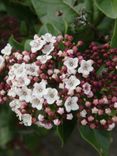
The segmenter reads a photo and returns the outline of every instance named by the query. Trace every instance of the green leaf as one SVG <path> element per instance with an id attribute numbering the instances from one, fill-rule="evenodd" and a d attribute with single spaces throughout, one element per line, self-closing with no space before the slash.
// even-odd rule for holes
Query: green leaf
<path id="1" fill-rule="evenodd" d="M 63 122 L 63 124 L 57 127 L 57 132 L 62 144 L 63 147 L 64 144 L 68 139 L 72 133 L 75 127 L 76 123 L 76 119 L 75 119 L 71 121 L 67 121 L 67 120 Z"/>
<path id="2" fill-rule="evenodd" d="M 13 115 L 11 111 L 7 105 L 7 107 L 5 106 L 1 107 L 3 106 L 0 106 L 0 146 L 3 147 L 10 141 L 11 141 L 11 140 L 15 134 L 15 129 L 14 125 L 12 125 L 13 120 L 12 115 Z"/>
<path id="3" fill-rule="evenodd" d="M 25 41 L 24 48 L 25 50 L 30 51 L 31 50 L 30 43 L 31 39 L 29 39 Z"/>
<path id="4" fill-rule="evenodd" d="M 114 19 L 117 18 L 117 0 L 94 0 L 96 5 L 100 11 L 101 11 L 107 16 Z"/>
<path id="5" fill-rule="evenodd" d="M 7 125 L 3 127 L 0 127 L 0 146 L 5 146 L 12 138 L 12 137 L 9 127 Z"/>
<path id="6" fill-rule="evenodd" d="M 42 35 L 48 32 L 54 34 L 52 35 L 57 35 L 61 33 L 55 26 L 49 23 L 42 25 L 40 29 L 39 30 L 38 34 L 41 35 Z"/>
<path id="7" fill-rule="evenodd" d="M 65 32 L 65 21 L 66 21 L 68 25 L 72 23 L 77 16 L 78 14 L 71 5 L 66 2 L 67 1 L 59 0 L 38 0 L 40 1 L 35 0 L 31 0 L 34 7 L 36 13 L 38 17 L 44 25 L 45 24 L 50 23 L 61 32 Z"/>
<path id="8" fill-rule="evenodd" d="M 24 49 L 23 45 L 15 40 L 13 36 L 12 35 L 9 39 L 9 44 L 10 42 L 11 46 L 13 46 L 14 49 L 19 50 L 24 50 Z"/>
<path id="9" fill-rule="evenodd" d="M 95 149 L 100 155 L 101 156 L 109 156 L 109 151 L 111 140 L 111 136 L 110 132 L 109 132 L 102 130 L 90 129 L 89 127 L 85 126 L 81 126 L 79 129 L 80 133 L 82 138 L 95 148 Z"/>
<path id="10" fill-rule="evenodd" d="M 117 48 L 117 20 L 116 18 L 115 23 L 113 34 L 111 41 L 111 47 L 113 48 Z"/>

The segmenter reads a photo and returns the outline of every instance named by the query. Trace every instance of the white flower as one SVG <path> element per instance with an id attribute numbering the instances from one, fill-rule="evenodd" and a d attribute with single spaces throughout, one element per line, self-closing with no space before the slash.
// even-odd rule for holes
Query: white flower
<path id="1" fill-rule="evenodd" d="M 114 103 L 114 108 L 117 108 L 117 102 Z"/>
<path id="2" fill-rule="evenodd" d="M 4 68 L 3 67 L 5 66 L 5 61 L 4 56 L 3 58 L 0 54 L 0 70 Z"/>
<path id="3" fill-rule="evenodd" d="M 56 41 L 56 37 L 54 36 L 51 35 L 53 34 L 47 33 L 44 35 L 42 35 L 43 40 L 48 43 L 55 43 Z"/>
<path id="4" fill-rule="evenodd" d="M 105 125 L 106 124 L 106 120 L 105 119 L 101 119 L 100 121 L 101 125 Z"/>
<path id="5" fill-rule="evenodd" d="M 13 87 L 15 86 L 11 87 L 11 88 L 8 92 L 8 96 L 15 97 L 16 97 L 17 93 L 17 87 Z"/>
<path id="6" fill-rule="evenodd" d="M 82 110 L 80 113 L 80 116 L 84 118 L 85 118 L 87 114 L 86 110 Z"/>
<path id="7" fill-rule="evenodd" d="M 91 60 L 87 60 L 89 61 L 82 60 L 80 66 L 79 70 L 78 68 L 78 73 L 82 73 L 83 75 L 83 77 L 87 77 L 88 76 L 90 72 L 92 72 L 94 68 L 92 67 L 93 61 Z"/>
<path id="8" fill-rule="evenodd" d="M 67 68 L 72 70 L 73 69 L 77 68 L 78 64 L 78 58 L 72 58 L 69 57 L 65 58 L 64 64 Z"/>
<path id="9" fill-rule="evenodd" d="M 84 94 L 89 95 L 91 91 L 91 85 L 89 83 L 85 83 L 84 82 L 83 87 Z"/>
<path id="10" fill-rule="evenodd" d="M 80 84 L 80 80 L 75 77 L 77 76 L 73 76 L 73 75 L 68 78 L 70 79 L 65 79 L 65 86 L 68 90 L 72 90 L 76 89 L 76 85 L 77 86 Z"/>
<path id="11" fill-rule="evenodd" d="M 43 120 L 44 122 L 44 116 L 41 114 L 38 115 L 38 120 L 42 122 Z"/>
<path id="12" fill-rule="evenodd" d="M 114 129 L 115 127 L 115 123 L 111 123 L 113 124 L 110 124 L 107 130 L 110 131 Z"/>
<path id="13" fill-rule="evenodd" d="M 44 96 L 46 89 L 47 82 L 44 80 L 43 80 L 39 83 L 35 83 L 34 85 L 33 94 L 32 92 L 33 96 L 34 96 L 38 98 L 39 97 L 40 97 Z"/>
<path id="14" fill-rule="evenodd" d="M 60 126 L 61 121 L 58 119 L 54 119 L 53 121 L 54 125 L 58 126 L 59 124 Z"/>
<path id="15" fill-rule="evenodd" d="M 16 115 L 19 119 L 21 122 L 22 118 L 22 114 L 20 110 L 18 109 L 15 110 Z"/>
<path id="16" fill-rule="evenodd" d="M 38 73 L 39 67 L 34 63 L 30 64 L 26 64 L 26 73 L 29 75 L 34 76 L 38 76 Z"/>
<path id="17" fill-rule="evenodd" d="M 16 77 L 23 77 L 23 75 L 26 75 L 26 67 L 25 69 L 26 65 L 27 64 L 23 63 L 21 64 L 14 64 L 11 69 L 12 73 L 13 71 Z"/>
<path id="18" fill-rule="evenodd" d="M 42 98 L 37 98 L 33 96 L 31 100 L 32 106 L 34 108 L 39 109 L 37 110 L 42 110 L 44 99 Z"/>
<path id="19" fill-rule="evenodd" d="M 52 56 L 48 55 L 40 55 L 42 56 L 38 56 L 37 59 L 38 60 L 43 64 L 47 63 L 46 62 L 52 58 Z"/>
<path id="20" fill-rule="evenodd" d="M 66 100 L 64 106 L 65 104 L 65 108 L 67 112 L 74 111 L 78 110 L 79 108 L 79 106 L 77 102 L 78 102 L 78 97 L 74 97 L 76 96 L 72 97 L 68 97 Z"/>
<path id="21" fill-rule="evenodd" d="M 17 91 L 17 95 L 18 95 L 20 100 L 23 101 L 30 102 L 31 101 L 31 97 L 32 93 L 31 89 L 29 89 L 26 87 L 21 87 L 23 88 L 19 88 Z"/>
<path id="22" fill-rule="evenodd" d="M 32 116 L 29 114 L 23 114 L 22 117 L 22 121 L 25 126 L 31 126 L 32 124 Z"/>
<path id="23" fill-rule="evenodd" d="M 73 115 L 74 114 L 71 113 L 67 114 L 66 120 L 67 119 L 68 120 L 72 120 L 73 119 Z"/>
<path id="24" fill-rule="evenodd" d="M 58 92 L 56 89 L 51 88 L 47 88 L 46 91 L 46 93 L 44 97 L 47 101 L 48 104 L 52 104 L 59 99 Z"/>
<path id="25" fill-rule="evenodd" d="M 12 85 L 15 86 L 19 87 L 28 86 L 30 83 L 30 79 L 26 76 L 28 75 L 23 75 L 20 77 L 16 77 L 16 79 L 12 81 Z"/>
<path id="26" fill-rule="evenodd" d="M 52 43 L 45 45 L 43 49 L 42 48 L 42 52 L 46 55 L 49 55 L 54 49 L 54 47 Z"/>
<path id="27" fill-rule="evenodd" d="M 83 119 L 81 122 L 81 124 L 85 126 L 86 124 L 87 126 L 88 121 L 87 123 L 86 119 Z"/>
<path id="28" fill-rule="evenodd" d="M 47 122 L 49 123 L 41 121 L 40 121 L 35 123 L 40 127 L 43 127 L 47 129 L 51 129 L 53 127 L 52 123 Z"/>
<path id="29" fill-rule="evenodd" d="M 21 107 L 21 101 L 17 100 L 19 99 L 14 99 L 14 100 L 9 103 L 11 104 L 9 104 L 12 110 L 12 111 L 16 111 L 17 109 Z"/>
<path id="30" fill-rule="evenodd" d="M 34 53 L 41 49 L 43 49 L 41 48 L 45 45 L 45 41 L 38 37 L 38 35 L 35 35 L 34 37 L 34 41 L 33 39 L 30 43 L 32 53 Z"/>
<path id="31" fill-rule="evenodd" d="M 5 55 L 6 56 L 7 55 L 8 57 L 11 53 L 12 51 L 12 47 L 9 43 L 4 47 L 5 48 L 1 50 L 1 53 Z"/>
<path id="32" fill-rule="evenodd" d="M 98 110 L 95 106 L 93 109 L 92 107 L 92 112 L 93 114 L 97 114 L 98 112 Z"/>

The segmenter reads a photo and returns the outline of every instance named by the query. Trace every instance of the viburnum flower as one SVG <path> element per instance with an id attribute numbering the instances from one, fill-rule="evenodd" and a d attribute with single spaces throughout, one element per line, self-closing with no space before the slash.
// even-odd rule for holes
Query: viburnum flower
<path id="1" fill-rule="evenodd" d="M 44 97 L 47 101 L 48 104 L 52 104 L 59 99 L 58 92 L 56 89 L 51 88 L 47 88 L 45 93 Z"/>
<path id="2" fill-rule="evenodd" d="M 32 107 L 38 109 L 36 110 L 41 110 L 43 106 L 44 100 L 44 99 L 39 97 L 39 98 L 33 96 L 31 99 Z"/>
<path id="3" fill-rule="evenodd" d="M 45 45 L 43 49 L 42 50 L 43 54 L 48 55 L 54 50 L 54 45 L 52 43 L 48 43 L 50 44 Z"/>
<path id="4" fill-rule="evenodd" d="M 31 41 L 30 44 L 32 52 L 34 53 L 41 49 L 45 44 L 45 41 L 38 37 L 38 35 L 35 35 L 34 38 L 35 39 Z"/>
<path id="5" fill-rule="evenodd" d="M 34 86 L 33 93 L 32 93 L 35 97 L 39 98 L 40 96 L 40 98 L 44 96 L 45 95 L 47 82 L 44 80 L 43 80 L 39 83 L 35 83 Z"/>
<path id="6" fill-rule="evenodd" d="M 75 77 L 77 76 L 72 76 L 74 75 L 70 76 L 67 80 L 66 78 L 64 82 L 65 82 L 65 87 L 69 90 L 73 90 L 80 84 L 80 80 Z"/>
<path id="7" fill-rule="evenodd" d="M 83 87 L 84 94 L 89 95 L 91 91 L 91 85 L 89 83 L 85 83 L 84 82 Z"/>
<path id="8" fill-rule="evenodd" d="M 40 55 L 42 56 L 38 56 L 37 59 L 38 60 L 43 64 L 47 63 L 46 62 L 52 58 L 52 56 L 48 55 Z"/>
<path id="9" fill-rule="evenodd" d="M 5 66 L 5 60 L 3 56 L 0 56 L 0 70 L 4 68 L 3 67 Z"/>
<path id="10" fill-rule="evenodd" d="M 4 49 L 1 50 L 1 52 L 4 56 L 5 55 L 9 56 L 11 54 L 12 50 L 12 46 L 8 43 L 4 48 Z"/>
<path id="11" fill-rule="evenodd" d="M 55 43 L 56 41 L 56 37 L 49 33 L 44 34 L 46 35 L 42 35 L 42 38 L 45 42 L 50 43 Z"/>
<path id="12" fill-rule="evenodd" d="M 64 106 L 65 104 L 65 108 L 67 112 L 71 112 L 72 110 L 75 111 L 79 109 L 78 102 L 78 97 L 68 97 L 66 100 Z"/>
<path id="13" fill-rule="evenodd" d="M 67 68 L 72 70 L 73 69 L 77 68 L 78 64 L 78 58 L 72 58 L 69 57 L 65 58 L 64 64 Z"/>
<path id="14" fill-rule="evenodd" d="M 32 116 L 29 114 L 23 114 L 22 117 L 22 121 L 25 126 L 31 126 L 32 124 Z"/>
<path id="15" fill-rule="evenodd" d="M 88 76 L 90 72 L 92 72 L 94 68 L 92 67 L 93 61 L 91 60 L 85 61 L 87 60 L 82 60 L 80 64 L 80 69 L 79 67 L 78 72 L 83 74 L 83 77 L 87 77 Z"/>

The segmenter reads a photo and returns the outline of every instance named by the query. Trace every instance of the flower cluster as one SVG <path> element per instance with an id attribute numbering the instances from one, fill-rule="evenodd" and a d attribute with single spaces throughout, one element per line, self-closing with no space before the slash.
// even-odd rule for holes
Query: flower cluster
<path id="1" fill-rule="evenodd" d="M 80 40 L 76 45 L 73 41 L 73 37 L 69 35 L 64 36 L 60 35 L 56 37 L 52 35 L 48 33 L 41 36 L 35 35 L 33 40 L 30 42 L 31 50 L 27 51 L 20 52 L 20 51 L 15 52 L 9 44 L 0 52 L 4 55 L 0 57 L 0 65 L 1 73 L 5 68 L 8 74 L 4 79 L 7 83 L 8 92 L 7 93 L 10 101 L 10 105 L 11 109 L 15 112 L 19 119 L 25 126 L 30 126 L 33 124 L 49 129 L 53 127 L 54 125 L 57 126 L 61 124 L 66 120 L 72 120 L 77 117 L 80 124 L 87 125 L 91 128 L 98 128 L 102 127 L 108 130 L 110 130 L 114 128 L 117 121 L 117 116 L 116 112 L 117 106 L 117 101 L 116 92 L 113 88 L 116 84 L 116 74 L 115 76 L 116 68 L 116 63 L 112 63 L 114 68 L 114 69 L 109 67 L 111 66 L 105 67 L 105 63 L 108 61 L 102 62 L 103 58 L 101 55 L 102 61 L 98 62 L 101 59 L 96 59 L 95 56 L 97 54 L 90 56 L 90 51 L 96 51 L 96 45 L 92 47 L 92 43 L 89 48 L 89 49 L 83 52 L 80 51 L 80 46 L 82 46 L 82 42 Z M 112 74 L 114 78 L 112 80 L 104 82 L 103 81 L 108 79 L 108 75 Z M 110 59 L 114 60 L 116 62 L 115 54 L 114 52 Z M 100 68 L 102 64 L 104 68 L 100 72 Z M 104 77 L 103 76 L 103 72 L 107 72 Z M 108 93 L 105 92 L 109 89 Z M 99 62 L 101 65 L 98 65 Z M 107 76 L 107 79 L 104 78 Z M 112 51 L 116 51 L 116 49 Z"/>

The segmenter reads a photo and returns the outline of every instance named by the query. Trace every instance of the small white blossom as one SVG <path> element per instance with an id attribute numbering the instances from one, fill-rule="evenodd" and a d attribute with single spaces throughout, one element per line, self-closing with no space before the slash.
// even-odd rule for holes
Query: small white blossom
<path id="1" fill-rule="evenodd" d="M 69 57 L 65 58 L 64 64 L 67 68 L 72 70 L 73 69 L 77 68 L 78 64 L 78 58 L 72 58 Z"/>
<path id="2" fill-rule="evenodd" d="M 41 114 L 38 115 L 38 120 L 42 122 L 43 120 L 44 122 L 44 116 Z"/>
<path id="3" fill-rule="evenodd" d="M 59 124 L 60 126 L 61 121 L 58 119 L 54 119 L 53 121 L 54 125 L 58 126 Z"/>
<path id="4" fill-rule="evenodd" d="M 110 108 L 106 108 L 105 111 L 105 113 L 109 115 L 110 113 L 111 115 L 111 109 Z"/>
<path id="5" fill-rule="evenodd" d="M 32 124 L 32 116 L 29 114 L 23 114 L 22 117 L 22 121 L 25 126 L 31 126 Z"/>
<path id="6" fill-rule="evenodd" d="M 59 99 L 58 92 L 56 89 L 51 88 L 47 88 L 46 91 L 46 93 L 44 97 L 47 101 L 48 104 L 52 104 Z"/>
<path id="7" fill-rule="evenodd" d="M 115 127 L 115 123 L 111 123 L 113 124 L 110 124 L 107 130 L 110 131 L 114 129 Z"/>
<path id="8" fill-rule="evenodd" d="M 0 55 L 0 70 L 4 68 L 3 67 L 5 66 L 5 61 L 4 57 Z"/>
<path id="9" fill-rule="evenodd" d="M 92 112 L 93 114 L 97 114 L 98 112 L 98 110 L 95 106 L 93 109 L 92 107 Z"/>
<path id="10" fill-rule="evenodd" d="M 66 120 L 67 119 L 68 120 L 72 120 L 73 119 L 73 115 L 74 114 L 71 113 L 67 114 Z"/>
<path id="11" fill-rule="evenodd" d="M 48 43 L 55 43 L 56 41 L 56 37 L 54 36 L 51 35 L 53 34 L 47 33 L 44 35 L 42 35 L 43 40 Z"/>
<path id="12" fill-rule="evenodd" d="M 86 110 L 82 110 L 80 113 L 80 116 L 84 118 L 85 118 L 87 114 Z"/>
<path id="13" fill-rule="evenodd" d="M 28 87 L 21 87 L 23 88 L 19 88 L 17 91 L 17 95 L 18 95 L 20 100 L 23 101 L 30 102 L 31 100 L 32 90 L 27 88 Z"/>
<path id="14" fill-rule="evenodd" d="M 91 91 L 91 85 L 90 84 L 86 82 L 86 83 L 83 84 L 83 88 L 84 94 L 89 95 Z"/>
<path id="15" fill-rule="evenodd" d="M 31 101 L 32 105 L 32 107 L 38 109 L 38 110 L 42 110 L 44 100 L 45 99 L 41 98 L 32 97 Z"/>
<path id="16" fill-rule="evenodd" d="M 114 103 L 114 108 L 117 108 L 117 102 Z"/>
<path id="17" fill-rule="evenodd" d="M 34 86 L 33 93 L 32 93 L 35 97 L 39 98 L 37 97 L 41 97 L 44 96 L 46 89 L 47 82 L 44 80 L 43 80 L 39 83 L 35 83 Z"/>
<path id="18" fill-rule="evenodd" d="M 8 57 L 11 53 L 12 51 L 12 47 L 9 43 L 4 47 L 5 48 L 1 50 L 1 53 L 5 55 L 6 56 L 7 55 Z"/>
<path id="19" fill-rule="evenodd" d="M 17 87 L 13 87 L 15 86 L 11 87 L 11 88 L 8 92 L 8 96 L 15 97 L 16 97 L 17 93 Z"/>
<path id="20" fill-rule="evenodd" d="M 65 86 L 68 90 L 72 90 L 76 89 L 76 87 L 80 84 L 80 80 L 75 77 L 77 76 L 70 76 L 69 79 L 65 79 Z"/>
<path id="21" fill-rule="evenodd" d="M 14 100 L 9 103 L 11 104 L 9 104 L 12 110 L 12 111 L 16 111 L 17 109 L 21 107 L 21 101 L 20 101 L 17 99 Z"/>
<path id="22" fill-rule="evenodd" d="M 38 76 L 38 73 L 39 67 L 34 63 L 30 64 L 26 64 L 26 73 L 29 75 L 34 76 Z"/>
<path id="23" fill-rule="evenodd" d="M 74 111 L 78 110 L 79 108 L 78 101 L 78 97 L 68 97 L 66 100 L 64 106 L 65 104 L 65 108 L 67 112 Z"/>
<path id="24" fill-rule="evenodd" d="M 87 60 L 89 61 L 82 60 L 80 66 L 79 70 L 78 68 L 78 73 L 82 73 L 83 75 L 83 77 L 87 77 L 88 76 L 90 72 L 92 72 L 94 68 L 92 67 L 93 61 L 91 60 Z"/>
<path id="25" fill-rule="evenodd" d="M 42 50 L 43 54 L 48 55 L 54 50 L 54 47 L 52 43 L 45 45 L 43 49 Z"/>
<path id="26" fill-rule="evenodd" d="M 33 39 L 30 43 L 32 53 L 34 53 L 41 49 L 43 49 L 41 48 L 45 45 L 45 41 L 38 37 L 38 35 L 35 35 L 34 37 L 34 41 Z"/>
<path id="27" fill-rule="evenodd" d="M 86 119 L 83 119 L 81 122 L 81 124 L 84 126 L 88 124 L 86 123 L 88 123 Z"/>
<path id="28" fill-rule="evenodd" d="M 37 59 L 38 60 L 43 64 L 47 63 L 46 62 L 52 58 L 52 56 L 48 55 L 40 55 L 42 56 L 38 56 Z"/>
<path id="29" fill-rule="evenodd" d="M 42 121 L 40 121 L 36 123 L 38 125 L 36 126 L 47 128 L 45 129 L 50 129 L 54 126 L 50 123 L 46 123 Z"/>
<path id="30" fill-rule="evenodd" d="M 101 125 L 105 125 L 106 124 L 106 120 L 105 119 L 101 119 L 103 120 L 100 120 Z"/>

